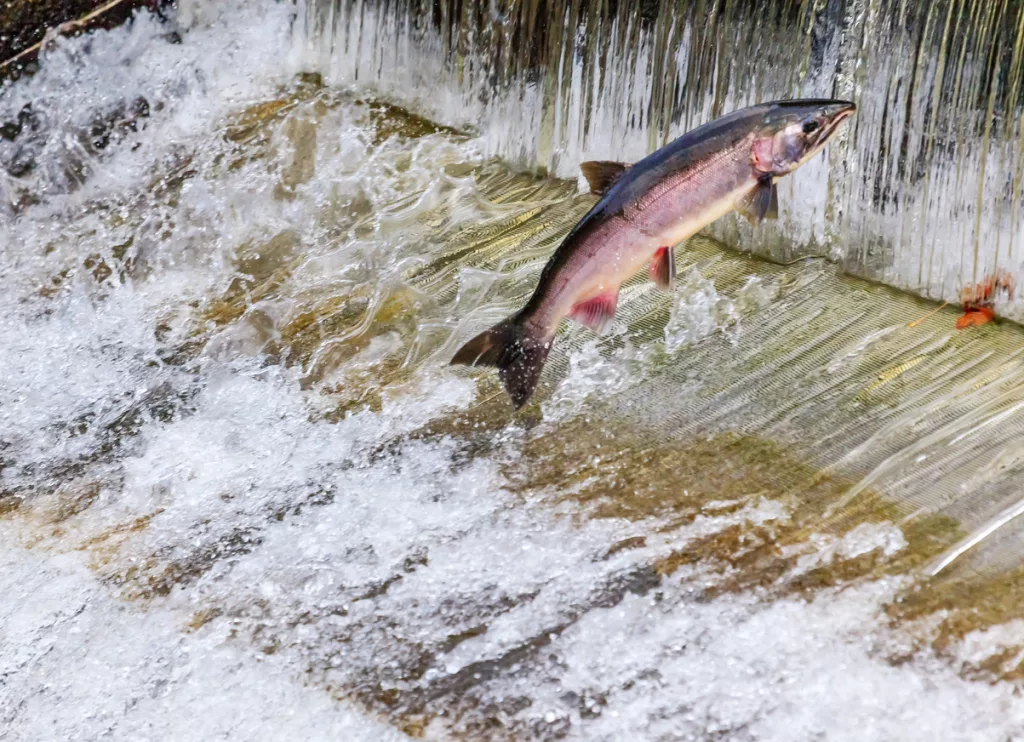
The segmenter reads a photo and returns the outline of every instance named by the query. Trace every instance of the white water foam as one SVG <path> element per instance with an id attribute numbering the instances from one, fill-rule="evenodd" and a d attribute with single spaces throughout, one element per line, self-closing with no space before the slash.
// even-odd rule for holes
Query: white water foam
<path id="1" fill-rule="evenodd" d="M 1015 684 L 969 682 L 925 652 L 897 666 L 887 659 L 909 641 L 885 627 L 883 608 L 900 584 L 887 579 L 804 599 L 766 600 L 751 592 L 705 600 L 700 589 L 715 579 L 698 566 L 661 579 L 648 565 L 692 541 L 744 522 L 770 528 L 788 515 L 780 504 L 760 500 L 730 515 L 702 515 L 687 526 L 590 516 L 556 484 L 516 491 L 508 466 L 518 464 L 528 432 L 511 425 L 479 451 L 443 433 L 404 442 L 398 437 L 473 403 L 474 381 L 444 367 L 419 371 L 383 390 L 379 404 L 330 420 L 330 385 L 346 379 L 347 366 L 309 386 L 301 368 L 272 361 L 253 315 L 215 330 L 207 352 L 188 363 L 167 361 L 166 351 L 192 337 L 194 306 L 220 295 L 237 275 L 239 251 L 291 228 L 304 257 L 277 297 L 257 306 L 267 316 L 287 317 L 308 295 L 397 280 L 401 260 L 430 253 L 422 220 L 441 203 L 467 225 L 504 216 L 503 206 L 475 202 L 472 184 L 442 172 L 445 164 L 477 158 L 477 144 L 439 136 L 375 144 L 359 104 L 343 102 L 319 119 L 314 173 L 285 198 L 274 192 L 292 153 L 283 130 L 274 131 L 279 153 L 232 169 L 218 168 L 225 115 L 275 95 L 288 80 L 287 5 L 191 6 L 192 28 L 177 45 L 162 38 L 167 28 L 144 16 L 131 27 L 62 42 L 38 75 L 13 87 L 0 106 L 5 119 L 31 101 L 87 123 L 101 91 L 152 100 L 146 126 L 91 158 L 82 183 L 57 178 L 68 128 L 41 129 L 40 168 L 25 181 L 47 192 L 2 225 L 0 259 L 0 486 L 24 501 L 0 528 L 0 718 L 10 739 L 393 739 L 400 734 L 348 699 L 437 692 L 441 708 L 488 707 L 521 738 L 637 739 L 842 740 L 1000 740 L 1024 737 L 1024 711 Z M 576 414 L 601 383 L 624 383 L 620 358 L 609 361 L 584 349 L 564 397 L 547 411 L 548 424 Z M 189 157 L 198 171 L 171 204 L 139 200 L 144 184 L 175 155 Z M 133 235 L 144 270 L 98 282 L 83 261 L 94 252 L 117 264 L 111 248 Z M 827 561 L 901 546 L 899 531 L 878 529 L 824 545 Z M 687 307 L 688 327 L 713 332 L 719 296 L 694 278 L 701 300 Z M 963 656 L 976 659 L 1012 640 L 1011 629 L 969 637 Z M 367 368 L 404 341 L 396 332 L 362 350 Z M 446 738 L 461 723 L 438 716 L 424 725 L 427 737 Z M 358 202 L 363 213 L 389 213 L 357 228 L 338 212 Z M 469 689 L 444 684 L 471 677 Z"/>
<path id="2" fill-rule="evenodd" d="M 0 557 L 0 626 L 2 630 L 0 718 L 6 740 L 201 740 L 220 739 L 279 740 L 284 738 L 337 739 L 372 742 L 405 739 L 403 735 L 313 688 L 302 687 L 287 667 L 218 636 L 185 634 L 177 614 L 161 610 L 145 612 L 115 600 L 75 556 L 55 556 L 16 548 L 6 531 Z"/>

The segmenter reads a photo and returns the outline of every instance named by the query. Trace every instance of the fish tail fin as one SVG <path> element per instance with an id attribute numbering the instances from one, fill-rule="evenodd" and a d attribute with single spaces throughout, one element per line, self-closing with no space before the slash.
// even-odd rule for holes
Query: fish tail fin
<path id="1" fill-rule="evenodd" d="M 454 365 L 493 366 L 498 368 L 499 375 L 516 409 L 521 408 L 534 392 L 538 382 L 552 343 L 525 321 L 521 313 L 512 316 L 470 340 L 455 354 L 450 363 Z"/>

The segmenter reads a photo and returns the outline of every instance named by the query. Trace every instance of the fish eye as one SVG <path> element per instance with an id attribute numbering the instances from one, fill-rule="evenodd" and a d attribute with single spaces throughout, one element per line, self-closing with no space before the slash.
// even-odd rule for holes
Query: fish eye
<path id="1" fill-rule="evenodd" d="M 811 134 L 819 128 L 819 124 L 816 120 L 812 119 L 803 124 L 802 130 L 804 134 Z"/>

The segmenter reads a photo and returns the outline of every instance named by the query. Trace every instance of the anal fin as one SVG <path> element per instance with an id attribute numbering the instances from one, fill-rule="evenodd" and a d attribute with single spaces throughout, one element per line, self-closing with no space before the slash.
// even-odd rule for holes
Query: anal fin
<path id="1" fill-rule="evenodd" d="M 591 193 L 597 195 L 604 195 L 614 183 L 630 166 L 624 163 L 609 161 L 590 161 L 581 163 L 580 168 L 589 185 Z"/>
<path id="2" fill-rule="evenodd" d="M 568 316 L 599 334 L 603 333 L 614 316 L 616 311 L 619 291 L 619 287 L 615 287 L 587 301 L 574 305 Z"/>
<path id="3" fill-rule="evenodd" d="M 671 290 L 676 274 L 674 255 L 674 250 L 670 247 L 660 247 L 655 252 L 650 262 L 649 269 L 649 277 L 659 288 L 666 291 Z"/>
<path id="4" fill-rule="evenodd" d="M 758 181 L 757 185 L 746 195 L 736 203 L 736 210 L 745 216 L 751 224 L 756 224 L 765 219 L 775 219 L 778 215 L 778 202 L 777 187 L 770 176 L 766 176 Z"/>

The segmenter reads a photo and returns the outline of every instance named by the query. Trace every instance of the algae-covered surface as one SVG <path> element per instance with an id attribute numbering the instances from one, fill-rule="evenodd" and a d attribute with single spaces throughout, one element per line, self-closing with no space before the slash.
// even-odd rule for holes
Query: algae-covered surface
<path id="1" fill-rule="evenodd" d="M 66 128 L 50 129 L 45 81 L 23 81 L 0 106 L 5 117 L 32 97 L 41 122 L 0 144 L 5 169 L 0 277 L 0 529 L 4 546 L 0 710 L 12 739 L 84 738 L 590 739 L 1011 739 L 1024 733 L 1020 688 L 1024 611 L 1018 522 L 1024 332 L 1007 321 L 956 331 L 957 310 L 842 276 L 824 259 L 772 265 L 700 236 L 677 248 L 678 285 L 666 295 L 640 277 L 624 286 L 617 321 L 605 337 L 566 323 L 535 399 L 514 413 L 492 371 L 447 366 L 458 345 L 521 304 L 558 241 L 594 201 L 573 183 L 519 173 L 480 155 L 470 130 L 431 122 L 367 91 L 280 69 L 290 47 L 277 6 L 251 16 L 209 14 L 176 45 L 154 19 L 70 45 L 48 62 L 53 79 L 98 84 L 113 57 L 121 97 L 151 101 L 147 118 L 83 160 Z M 84 96 L 71 120 L 89 126 L 96 113 Z M 214 61 L 205 52 L 228 35 L 241 38 Z M 31 150 L 34 168 L 13 176 L 10 163 Z"/>

